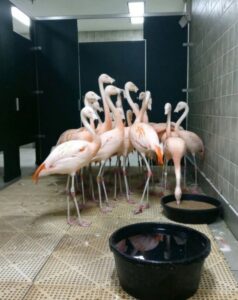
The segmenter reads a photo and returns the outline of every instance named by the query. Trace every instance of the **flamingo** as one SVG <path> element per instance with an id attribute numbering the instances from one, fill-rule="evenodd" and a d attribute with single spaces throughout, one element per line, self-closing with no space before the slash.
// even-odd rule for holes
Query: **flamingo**
<path id="1" fill-rule="evenodd" d="M 167 116 L 166 138 L 164 142 L 164 150 L 166 161 L 166 170 L 167 168 L 167 162 L 171 159 L 173 160 L 175 172 L 176 182 L 175 192 L 174 192 L 177 204 L 181 203 L 180 202 L 181 197 L 182 193 L 181 186 L 181 161 L 182 157 L 186 154 L 186 147 L 185 143 L 183 139 L 177 136 L 171 136 L 171 113 L 172 107 L 170 103 L 166 103 L 164 109 Z"/>
<path id="2" fill-rule="evenodd" d="M 126 114 L 127 126 L 131 126 L 132 124 L 133 113 L 131 109 L 128 109 L 126 112 Z"/>
<path id="3" fill-rule="evenodd" d="M 90 132 L 83 127 L 76 129 L 70 129 L 63 132 L 60 136 L 58 140 L 56 145 L 58 145 L 67 141 L 72 140 L 83 140 L 92 141 L 92 136 Z M 89 106 L 95 109 L 97 106 L 95 103 L 96 102 L 100 99 L 102 98 L 95 93 L 91 91 L 90 91 L 85 94 L 85 98 L 84 100 L 85 106 Z M 90 122 L 93 123 L 95 122 Z"/>
<path id="4" fill-rule="evenodd" d="M 181 138 L 185 141 L 186 147 L 188 151 L 192 154 L 194 162 L 195 174 L 195 188 L 197 185 L 197 171 L 196 154 L 199 154 L 202 158 L 204 155 L 204 146 L 203 142 L 199 136 L 193 132 L 192 131 L 184 130 L 179 130 L 179 127 L 182 122 L 187 116 L 189 112 L 189 107 L 187 103 L 183 101 L 180 101 L 177 105 L 174 111 L 176 113 L 184 109 L 184 113 L 181 116 L 177 122 L 175 127 L 175 131 L 178 135 Z"/>
<path id="5" fill-rule="evenodd" d="M 116 95 L 122 91 L 118 88 L 112 85 L 108 85 L 105 90 L 105 100 L 112 111 L 114 115 L 115 121 L 115 128 L 105 132 L 100 135 L 101 143 L 101 147 L 95 156 L 92 160 L 92 162 L 103 162 L 100 167 L 99 174 L 98 172 L 97 178 L 98 188 L 99 200 L 100 208 L 102 212 L 107 212 L 112 210 L 110 208 L 103 176 L 104 172 L 104 168 L 107 160 L 114 155 L 115 155 L 120 151 L 123 144 L 124 134 L 124 125 L 121 118 L 120 113 L 114 105 L 111 100 L 110 96 Z M 105 194 L 106 202 L 107 207 L 103 208 L 102 204 L 101 189 L 100 183 L 102 183 L 103 189 Z"/>
<path id="6" fill-rule="evenodd" d="M 104 116 L 104 122 L 101 124 L 99 124 L 96 130 L 96 131 L 99 135 L 107 131 L 112 129 L 112 121 L 110 116 L 110 112 L 106 99 L 105 93 L 104 84 L 111 84 L 115 81 L 113 78 L 106 74 L 101 74 L 98 79 L 98 82 L 101 95 L 103 103 Z"/>
<path id="7" fill-rule="evenodd" d="M 142 118 L 144 113 L 148 106 L 151 96 L 150 92 L 147 90 L 145 98 L 142 104 L 142 107 L 135 121 L 131 127 L 129 134 L 131 142 L 134 147 L 140 154 L 145 163 L 148 172 L 147 174 L 147 178 L 142 195 L 139 206 L 133 213 L 141 213 L 144 209 L 149 207 L 149 201 L 148 197 L 149 189 L 149 184 L 150 178 L 152 174 L 150 167 L 145 156 L 154 152 L 156 153 L 159 163 L 163 164 L 163 148 L 159 141 L 159 139 L 154 129 L 148 124 L 142 122 Z M 147 192 L 147 202 L 148 203 L 144 204 L 144 199 L 146 190 Z"/>
<path id="8" fill-rule="evenodd" d="M 70 191 L 67 196 L 67 220 L 69 224 L 72 224 L 70 217 L 70 213 L 69 194 L 72 197 L 77 211 L 78 220 L 78 224 L 85 227 L 90 225 L 90 222 L 81 219 L 80 213 L 76 197 L 75 188 L 74 184 L 75 180 L 76 172 L 89 164 L 91 160 L 95 155 L 98 151 L 101 145 L 101 141 L 100 138 L 90 126 L 86 118 L 86 117 L 90 118 L 92 117 L 96 119 L 97 117 L 95 113 L 91 107 L 86 107 L 81 110 L 81 119 L 85 127 L 92 136 L 92 142 L 77 140 L 68 141 L 59 145 L 55 147 L 43 163 L 38 167 L 33 176 L 33 180 L 37 182 L 39 177 L 46 176 L 53 174 L 69 174 L 66 187 L 69 192 L 70 178 L 71 180 L 71 186 Z"/>

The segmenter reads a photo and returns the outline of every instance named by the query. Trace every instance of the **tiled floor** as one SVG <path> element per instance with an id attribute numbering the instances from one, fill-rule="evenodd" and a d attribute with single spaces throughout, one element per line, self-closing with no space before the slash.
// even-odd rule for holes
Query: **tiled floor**
<path id="1" fill-rule="evenodd" d="M 37 186 L 32 185 L 29 175 L 34 167 L 29 163 L 33 161 L 32 150 L 27 150 L 23 156 L 26 161 L 22 161 L 27 167 L 23 170 L 25 177 L 12 185 L 0 191 L 0 299 L 54 299 L 58 300 L 73 299 L 130 299 L 120 288 L 115 273 L 112 256 L 108 249 L 108 238 L 111 232 L 119 226 L 139 221 L 147 220 L 167 221 L 163 216 L 156 200 L 152 197 L 152 208 L 142 215 L 137 216 L 131 215 L 131 209 L 123 200 L 119 202 L 113 213 L 105 216 L 100 213 L 97 207 L 91 207 L 82 214 L 93 222 L 90 228 L 86 229 L 75 226 L 69 226 L 65 220 L 66 207 L 65 197 L 62 193 L 64 182 L 61 177 L 52 177 L 41 180 Z M 238 276 L 238 244 L 222 220 L 210 225 L 211 233 L 205 224 L 194 227 L 206 233 L 211 239 L 215 238 L 217 245 L 213 241 L 213 250 L 206 264 L 199 292 L 192 299 L 204 299 L 238 300 L 238 288 L 219 252 L 218 246 L 223 253 L 234 275 Z M 131 165 L 138 160 L 135 156 L 131 161 Z"/>

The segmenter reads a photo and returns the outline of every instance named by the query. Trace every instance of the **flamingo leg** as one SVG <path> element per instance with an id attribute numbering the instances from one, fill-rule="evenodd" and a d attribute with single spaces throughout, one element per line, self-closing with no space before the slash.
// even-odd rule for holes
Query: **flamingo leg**
<path id="1" fill-rule="evenodd" d="M 150 179 L 152 175 L 152 173 L 149 165 L 144 154 L 141 153 L 141 156 L 145 163 L 147 170 L 147 178 L 142 195 L 139 206 L 138 207 L 134 212 L 135 214 L 142 213 L 144 209 L 149 207 L 149 197 L 145 206 L 144 202 L 145 194 L 146 192 L 149 193 L 149 185 Z M 148 192 L 147 190 L 148 188 Z"/>
<path id="2" fill-rule="evenodd" d="M 116 200 L 117 198 L 117 170 L 118 160 L 118 156 L 117 158 L 115 167 L 114 176 L 114 198 L 112 199 Z"/>
<path id="3" fill-rule="evenodd" d="M 177 159 L 173 159 L 174 163 L 174 167 L 176 180 L 175 195 L 176 201 L 179 206 L 181 198 L 182 193 L 181 188 L 181 157 L 179 160 L 179 158 Z"/>
<path id="4" fill-rule="evenodd" d="M 121 160 L 119 156 L 118 157 L 119 161 L 118 168 L 118 174 L 119 182 L 120 194 L 122 194 L 122 186 L 121 171 Z"/>
<path id="5" fill-rule="evenodd" d="M 97 178 L 98 187 L 99 201 L 100 208 L 102 212 L 107 212 L 111 211 L 111 208 L 109 207 L 103 207 L 102 203 L 101 188 L 100 184 L 101 182 L 104 190 L 106 201 L 107 205 L 109 203 L 108 201 L 105 185 L 103 177 L 103 170 L 107 160 L 106 160 L 101 164 L 100 168 Z"/>
<path id="6" fill-rule="evenodd" d="M 128 203 L 133 203 L 135 202 L 130 200 L 130 195 L 128 183 L 126 171 L 126 161 L 127 157 L 125 156 L 123 156 L 123 175 L 125 184 L 126 194 L 126 198 Z"/>
<path id="7" fill-rule="evenodd" d="M 127 159 L 127 166 L 129 169 L 130 165 L 130 159 L 128 154 Z"/>
<path id="8" fill-rule="evenodd" d="M 197 187 L 197 165 L 196 158 L 195 154 L 191 154 L 193 155 L 194 164 L 195 176 L 195 187 Z"/>
<path id="9" fill-rule="evenodd" d="M 89 167 L 89 177 L 90 187 L 92 199 L 94 202 L 96 201 L 94 191 L 93 177 L 92 172 L 92 167 L 90 162 Z"/>
<path id="10" fill-rule="evenodd" d="M 81 185 L 82 194 L 83 206 L 85 205 L 85 198 L 84 183 L 83 168 L 80 170 Z"/>
<path id="11" fill-rule="evenodd" d="M 186 154 L 184 157 L 184 178 L 183 183 L 185 189 L 186 187 L 186 177 L 187 165 Z"/>
<path id="12" fill-rule="evenodd" d="M 66 188 L 66 192 L 67 198 L 66 196 L 67 206 L 67 223 L 69 224 L 71 223 L 70 216 L 70 204 L 69 199 L 70 195 L 69 191 L 70 177 L 68 174 L 67 179 Z"/>
<path id="13" fill-rule="evenodd" d="M 71 176 L 71 190 L 70 188 L 71 195 L 73 199 L 76 209 L 78 218 L 78 223 L 80 226 L 87 227 L 92 223 L 81 219 L 80 212 L 77 201 L 76 196 L 74 183 L 75 179 L 75 174 L 72 175 Z"/>
<path id="14" fill-rule="evenodd" d="M 155 181 L 154 183 L 154 175 L 153 177 L 154 171 L 153 161 L 151 158 L 150 163 L 150 165 L 152 173 L 152 178 L 151 176 L 152 181 L 152 185 L 154 185 Z"/>
<path id="15" fill-rule="evenodd" d="M 164 187 L 166 191 L 167 188 L 167 183 L 168 169 L 168 161 L 165 157 L 165 162 L 164 177 Z"/>

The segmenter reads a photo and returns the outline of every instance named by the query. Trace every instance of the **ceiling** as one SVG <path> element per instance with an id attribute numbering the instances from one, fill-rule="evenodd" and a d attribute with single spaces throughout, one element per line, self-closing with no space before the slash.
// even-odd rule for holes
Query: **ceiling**
<path id="1" fill-rule="evenodd" d="M 116 17 L 128 14 L 128 6 L 127 4 L 128 0 L 32 0 L 20 0 L 12 0 L 10 1 L 29 16 L 34 17 L 66 16 L 71 17 L 76 16 L 84 18 L 78 21 L 78 25 L 79 31 L 90 31 L 113 30 L 126 30 L 141 29 L 143 25 L 132 25 L 129 18 L 124 18 L 108 19 L 107 16 Z M 181 13 L 184 9 L 184 0 L 145 0 L 145 14 L 157 14 Z M 18 30 L 22 32 L 27 29 L 24 25 L 20 26 L 17 22 Z M 89 17 L 91 19 L 85 19 L 85 17 Z"/>

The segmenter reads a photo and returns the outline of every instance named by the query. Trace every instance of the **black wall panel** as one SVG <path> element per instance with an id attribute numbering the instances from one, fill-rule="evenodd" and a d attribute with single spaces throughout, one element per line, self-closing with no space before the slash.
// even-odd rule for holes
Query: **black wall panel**
<path id="1" fill-rule="evenodd" d="M 32 46 L 33 46 L 31 41 L 13 32 L 14 37 L 15 61 L 15 77 L 16 85 L 15 95 L 19 100 L 19 110 L 17 113 L 17 121 L 18 141 L 19 145 L 30 143 L 35 141 L 37 120 L 36 101 L 34 96 L 32 92 L 34 89 L 34 81 L 35 73 L 34 58 L 33 53 L 31 50 Z"/>
<path id="2" fill-rule="evenodd" d="M 17 137 L 17 114 L 15 104 L 15 81 L 14 58 L 14 48 L 12 24 L 11 7 L 11 3 L 7 0 L 1 0 L 0 3 L 0 108 L 0 148 L 4 153 L 4 181 L 9 181 L 20 175 L 20 168 L 19 153 Z"/>
<path id="3" fill-rule="evenodd" d="M 38 76 L 35 89 L 43 92 L 36 97 L 38 102 L 38 112 L 39 116 L 38 131 L 39 138 L 37 144 L 37 164 L 43 161 L 49 153 L 52 146 L 54 146 L 59 136 L 64 130 L 77 127 L 80 121 L 78 108 L 79 88 L 79 79 L 78 74 L 79 70 L 78 61 L 78 41 L 77 20 L 66 20 L 64 21 L 37 21 L 33 22 L 32 31 L 32 37 L 35 46 L 40 46 L 42 50 L 36 52 L 36 71 Z"/>
<path id="4" fill-rule="evenodd" d="M 122 88 L 127 81 L 131 81 L 135 83 L 140 90 L 144 90 L 145 84 L 145 45 L 144 41 L 126 41 L 124 42 L 106 42 L 84 43 L 79 43 L 80 63 L 81 91 L 83 96 L 87 91 L 92 90 L 99 93 L 98 82 L 98 78 L 101 73 L 106 73 L 115 79 L 115 85 Z"/>
<path id="5" fill-rule="evenodd" d="M 147 43 L 147 89 L 151 90 L 153 101 L 153 109 L 150 113 L 150 121 L 160 122 L 165 120 L 164 111 L 164 105 L 166 102 L 170 102 L 174 109 L 177 101 L 185 100 L 186 94 L 182 92 L 182 88 L 186 88 L 186 48 L 181 45 L 187 41 L 187 28 L 182 29 L 178 23 L 180 16 L 165 16 L 161 17 L 150 17 L 145 19 L 144 26 L 144 37 Z M 172 117 L 173 121 L 178 117 L 175 113 Z"/>

